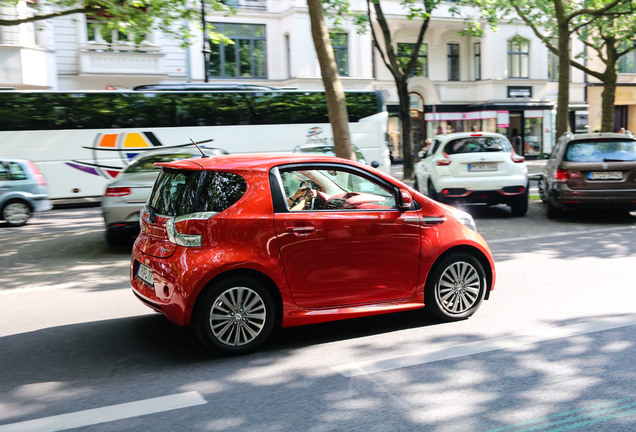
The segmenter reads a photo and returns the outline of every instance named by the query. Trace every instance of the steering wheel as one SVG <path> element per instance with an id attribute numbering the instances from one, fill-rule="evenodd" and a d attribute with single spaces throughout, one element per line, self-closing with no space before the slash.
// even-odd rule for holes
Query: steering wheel
<path id="1" fill-rule="evenodd" d="M 311 198 L 305 205 L 305 209 L 313 209 L 314 203 L 316 198 L 317 192 L 316 190 L 312 190 L 312 182 L 304 181 L 300 183 L 299 189 L 306 189 L 306 192 L 302 195 L 305 196 L 309 193 L 311 193 Z"/>

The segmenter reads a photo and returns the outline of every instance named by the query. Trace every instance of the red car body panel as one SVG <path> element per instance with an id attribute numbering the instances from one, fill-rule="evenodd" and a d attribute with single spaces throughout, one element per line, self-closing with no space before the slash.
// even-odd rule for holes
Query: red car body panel
<path id="1" fill-rule="evenodd" d="M 133 247 L 130 275 L 133 292 L 148 306 L 161 312 L 177 325 L 189 325 L 198 295 L 210 282 L 231 272 L 251 272 L 277 289 L 281 326 L 286 327 L 420 308 L 424 308 L 424 290 L 428 274 L 436 261 L 446 252 L 460 248 L 469 249 L 481 256 L 488 277 L 489 289 L 494 289 L 495 271 L 491 253 L 483 238 L 453 217 L 451 208 L 436 202 L 389 176 L 359 163 L 325 156 L 307 155 L 260 155 L 225 156 L 175 161 L 160 166 L 188 170 L 216 170 L 240 175 L 247 183 L 246 193 L 235 204 L 210 219 L 182 222 L 179 230 L 203 232 L 201 247 L 187 247 L 174 244 L 167 237 L 165 227 L 166 218 L 156 214 L 153 221 L 147 210 L 141 213 L 141 231 Z M 372 208 L 347 213 L 330 211 L 274 212 L 270 171 L 277 166 L 288 164 L 334 162 L 365 170 L 399 188 L 408 190 L 421 209 L 402 211 L 376 211 Z M 140 262 L 153 270 L 154 283 L 152 287 L 136 277 Z M 445 217 L 445 223 L 429 226 L 415 221 L 425 217 Z"/>

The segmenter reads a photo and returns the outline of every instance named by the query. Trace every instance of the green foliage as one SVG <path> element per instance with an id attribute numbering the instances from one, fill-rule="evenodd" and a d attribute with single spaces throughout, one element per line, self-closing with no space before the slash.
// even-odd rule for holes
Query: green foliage
<path id="1" fill-rule="evenodd" d="M 0 21 L 0 26 L 9 26 L 49 19 L 62 16 L 83 13 L 101 22 L 103 26 L 109 29 L 115 29 L 125 34 L 132 34 L 137 41 L 153 29 L 160 29 L 163 33 L 181 40 L 184 45 L 188 45 L 191 35 L 188 26 L 188 22 L 201 24 L 201 15 L 200 0 L 194 3 L 189 0 L 79 0 L 49 0 L 29 3 L 34 16 L 27 18 L 8 18 L 5 14 Z M 204 0 L 207 9 L 231 14 L 236 11 L 219 0 Z M 0 0 L 0 7 L 15 7 L 21 0 Z M 228 41 L 209 27 L 208 32 L 212 35 L 214 40 L 227 43 Z"/>

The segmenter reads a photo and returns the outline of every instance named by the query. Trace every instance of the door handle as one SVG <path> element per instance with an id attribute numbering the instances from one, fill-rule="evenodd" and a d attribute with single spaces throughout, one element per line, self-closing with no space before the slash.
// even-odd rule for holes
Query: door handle
<path id="1" fill-rule="evenodd" d="M 445 222 L 446 222 L 446 217 L 442 216 L 438 217 L 432 217 L 412 218 L 408 218 L 404 219 L 405 222 L 410 223 L 415 223 L 427 225 L 439 225 Z"/>
<path id="2" fill-rule="evenodd" d="M 286 231 L 291 232 L 295 234 L 307 234 L 316 231 L 316 227 L 312 225 L 308 225 L 310 226 L 292 226 L 286 227 Z"/>

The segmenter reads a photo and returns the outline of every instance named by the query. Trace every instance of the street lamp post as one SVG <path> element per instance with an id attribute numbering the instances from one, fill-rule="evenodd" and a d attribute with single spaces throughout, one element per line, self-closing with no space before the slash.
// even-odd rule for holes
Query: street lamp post
<path id="1" fill-rule="evenodd" d="M 204 82 L 208 83 L 209 56 L 210 52 L 208 44 L 207 30 L 206 28 L 205 5 L 205 0 L 201 0 L 201 14 L 203 33 L 203 48 L 202 50 L 204 62 Z"/>

